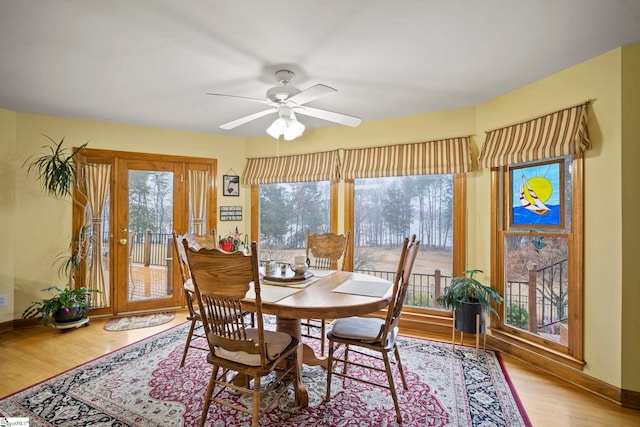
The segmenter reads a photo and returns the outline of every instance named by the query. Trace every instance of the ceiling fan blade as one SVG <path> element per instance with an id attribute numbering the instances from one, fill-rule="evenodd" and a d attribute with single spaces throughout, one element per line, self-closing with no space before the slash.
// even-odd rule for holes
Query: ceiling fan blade
<path id="1" fill-rule="evenodd" d="M 321 84 L 317 84 L 291 97 L 286 100 L 287 102 L 291 102 L 297 105 L 302 105 L 309 102 L 320 98 L 337 92 L 337 90 L 331 87 Z"/>
<path id="2" fill-rule="evenodd" d="M 269 101 L 269 100 L 253 98 L 240 96 L 223 94 L 213 93 L 207 93 L 207 95 L 218 96 L 234 98 L 242 99 L 263 104 L 272 105 L 273 105 L 273 102 Z"/>
<path id="3" fill-rule="evenodd" d="M 222 124 L 219 127 L 226 130 L 232 129 L 243 124 L 261 117 L 278 111 L 279 110 L 276 108 L 266 110 L 256 113 Z"/>
<path id="4" fill-rule="evenodd" d="M 326 110 L 324 110 L 306 106 L 294 108 L 297 113 L 326 120 L 353 127 L 357 127 L 362 121 L 360 118 Z"/>

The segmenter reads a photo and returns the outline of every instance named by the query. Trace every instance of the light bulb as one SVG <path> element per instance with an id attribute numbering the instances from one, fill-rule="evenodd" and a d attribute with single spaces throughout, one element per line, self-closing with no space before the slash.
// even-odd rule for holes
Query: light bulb
<path id="1" fill-rule="evenodd" d="M 306 127 L 301 123 L 294 119 L 289 122 L 284 132 L 284 140 L 292 140 L 302 135 Z"/>
<path id="2" fill-rule="evenodd" d="M 271 125 L 267 130 L 267 133 L 271 136 L 276 139 L 285 132 L 286 124 L 285 120 L 281 118 L 277 118 Z"/>

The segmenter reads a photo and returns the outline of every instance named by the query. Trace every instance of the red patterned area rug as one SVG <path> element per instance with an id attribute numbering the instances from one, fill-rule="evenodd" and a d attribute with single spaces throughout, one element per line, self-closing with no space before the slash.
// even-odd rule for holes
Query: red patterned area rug
<path id="1" fill-rule="evenodd" d="M 198 426 L 204 393 L 211 371 L 204 351 L 190 349 L 184 369 L 178 368 L 189 324 L 184 324 L 121 349 L 0 400 L 0 417 L 29 417 L 29 426 L 119 426 L 152 427 Z M 512 386 L 499 356 L 492 351 L 480 352 L 479 361 L 475 356 L 475 348 L 457 346 L 453 354 L 451 344 L 401 337 L 399 346 L 409 388 L 406 392 L 400 384 L 398 391 L 404 426 L 531 426 L 530 422 Z M 397 426 L 392 400 L 388 391 L 362 383 L 334 377 L 331 402 L 323 402 L 326 389 L 326 371 L 319 367 L 304 366 L 302 380 L 309 392 L 309 407 L 302 409 L 293 407 L 293 392 L 280 398 L 278 404 L 260 419 L 260 426 Z M 206 425 L 212 427 L 246 426 L 251 423 L 247 416 L 212 403 Z M 363 370 L 360 375 L 377 383 L 385 381 L 385 377 Z M 251 407 L 251 399 L 239 398 L 240 404 Z"/>

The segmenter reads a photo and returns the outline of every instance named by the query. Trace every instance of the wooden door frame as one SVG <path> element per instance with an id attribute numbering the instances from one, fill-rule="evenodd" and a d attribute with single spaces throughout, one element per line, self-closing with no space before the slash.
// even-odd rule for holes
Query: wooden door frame
<path id="1" fill-rule="evenodd" d="M 212 230 L 217 228 L 217 159 L 121 151 L 113 150 L 84 148 L 78 155 L 76 159 L 79 165 L 89 163 L 107 163 L 112 165 L 110 181 L 110 194 L 113 195 L 122 164 L 119 160 L 127 160 L 183 164 L 178 172 L 180 176 L 174 178 L 174 191 L 176 191 L 175 183 L 179 184 L 182 197 L 174 203 L 174 229 L 180 233 L 187 232 L 189 227 L 188 174 L 188 170 L 209 170 L 211 182 L 208 189 L 207 196 L 206 229 Z M 75 188 L 74 193 L 80 203 L 74 205 L 72 209 L 72 231 L 73 235 L 77 234 L 83 223 L 84 206 L 86 199 L 83 192 Z M 127 314 L 118 311 L 118 299 L 115 292 L 114 280 L 115 274 L 109 274 L 110 306 L 103 308 L 92 310 L 91 315 L 106 315 Z M 115 266 L 115 257 L 118 256 L 113 229 L 114 215 L 119 211 L 114 197 L 110 197 L 109 208 L 112 213 L 109 240 L 109 252 L 115 255 L 109 258 L 109 271 L 113 273 Z M 184 306 L 184 300 L 182 292 L 177 292 L 174 285 L 174 294 L 175 308 L 180 308 Z M 83 286 L 86 268 L 83 264 L 78 272 L 77 286 Z M 173 278 L 175 284 L 180 282 L 177 265 L 174 258 Z"/>

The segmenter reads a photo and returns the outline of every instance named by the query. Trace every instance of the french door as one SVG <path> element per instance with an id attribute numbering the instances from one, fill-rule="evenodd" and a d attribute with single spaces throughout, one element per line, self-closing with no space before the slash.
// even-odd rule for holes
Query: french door
<path id="1" fill-rule="evenodd" d="M 92 278 L 98 269 L 102 273 L 106 296 L 91 314 L 121 314 L 175 309 L 184 305 L 182 286 L 174 254 L 172 231 L 182 233 L 194 230 L 194 222 L 199 233 L 215 229 L 216 223 L 215 177 L 216 159 L 202 159 L 85 149 L 79 159 L 84 168 L 91 168 L 93 164 L 110 163 L 110 182 L 104 198 L 103 211 L 89 216 L 98 217 L 99 226 L 91 228 L 84 275 L 88 284 L 95 282 Z M 74 226 L 78 227 L 86 213 L 74 207 Z"/>
<path id="2" fill-rule="evenodd" d="M 181 224 L 179 205 L 184 196 L 180 182 L 182 165 L 170 162 L 164 162 L 122 159 L 118 163 L 118 184 L 115 188 L 115 203 L 116 209 L 113 216 L 115 252 L 118 268 L 114 272 L 116 309 L 118 313 L 161 309 L 179 306 L 181 299 L 180 281 L 174 277 L 172 232 L 175 224 Z"/>

